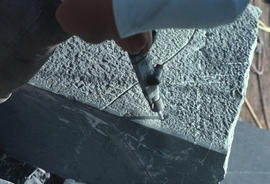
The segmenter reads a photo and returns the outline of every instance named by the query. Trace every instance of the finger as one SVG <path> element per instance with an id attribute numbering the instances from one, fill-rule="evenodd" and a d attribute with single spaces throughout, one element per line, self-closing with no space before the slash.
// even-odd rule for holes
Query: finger
<path id="1" fill-rule="evenodd" d="M 145 33 L 141 33 L 143 34 L 139 34 L 129 38 L 127 41 L 127 43 L 129 47 L 129 48 L 128 52 L 133 55 L 138 55 L 142 53 L 142 52 L 145 48 L 147 44 L 147 42 L 146 38 Z"/>
<path id="2" fill-rule="evenodd" d="M 142 57 L 143 56 L 146 56 L 150 50 L 152 46 L 153 40 L 152 31 L 150 32 L 148 32 L 146 36 L 147 38 L 146 37 L 147 42 L 146 40 L 146 45 L 145 46 L 141 52 Z"/>
<path id="3" fill-rule="evenodd" d="M 145 56 L 147 55 L 151 48 L 152 44 L 152 39 L 148 42 L 147 43 L 144 49 L 142 50 L 140 55 Z"/>
<path id="4" fill-rule="evenodd" d="M 129 39 L 119 40 L 115 40 L 116 43 L 125 51 L 132 55 L 137 55 L 141 53 L 142 51 L 146 46 L 146 42 L 142 42 L 138 43 L 138 40 L 135 38 L 127 38 Z"/>

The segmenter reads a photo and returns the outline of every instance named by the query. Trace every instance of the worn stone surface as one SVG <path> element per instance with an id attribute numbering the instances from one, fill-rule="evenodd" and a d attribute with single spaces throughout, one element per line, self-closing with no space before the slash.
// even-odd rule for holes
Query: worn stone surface
<path id="1" fill-rule="evenodd" d="M 128 55 L 119 48 L 114 42 L 110 41 L 97 45 L 91 45 L 84 42 L 77 37 L 73 37 L 66 42 L 60 45 L 54 54 L 35 77 L 29 83 L 36 86 L 70 98 L 74 98 L 79 101 L 96 106 L 102 109 L 135 84 L 137 80 L 133 71 Z M 161 61 L 171 57 L 188 42 L 194 30 L 174 30 L 164 30 L 159 33 L 163 36 L 158 39 L 151 52 L 156 62 Z M 166 50 L 166 52 L 159 52 L 162 50 Z"/>
<path id="2" fill-rule="evenodd" d="M 249 68 L 256 42 L 257 22 L 260 12 L 255 7 L 249 7 L 240 19 L 230 25 L 208 30 L 162 30 L 150 54 L 154 63 L 165 63 L 165 76 L 161 87 L 165 105 L 165 121 L 157 120 L 156 115 L 151 113 L 139 89 L 136 85 L 136 80 L 127 56 L 112 41 L 99 45 L 89 45 L 74 37 L 60 46 L 43 69 L 29 82 L 34 85 L 68 97 L 74 98 L 84 103 L 90 103 L 101 109 L 115 111 L 151 128 L 156 128 L 161 131 L 169 133 L 213 150 L 223 153 L 227 153 L 232 140 L 234 128 L 246 89 Z"/>

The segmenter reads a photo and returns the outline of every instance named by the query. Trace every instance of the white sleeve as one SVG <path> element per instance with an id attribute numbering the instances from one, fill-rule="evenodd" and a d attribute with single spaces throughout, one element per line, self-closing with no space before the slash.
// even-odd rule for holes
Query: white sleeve
<path id="1" fill-rule="evenodd" d="M 114 16 L 119 34 L 121 38 L 124 38 L 132 35 L 150 30 L 164 28 L 204 28 L 224 24 L 232 21 L 243 12 L 250 0 L 113 0 L 113 6 Z"/>

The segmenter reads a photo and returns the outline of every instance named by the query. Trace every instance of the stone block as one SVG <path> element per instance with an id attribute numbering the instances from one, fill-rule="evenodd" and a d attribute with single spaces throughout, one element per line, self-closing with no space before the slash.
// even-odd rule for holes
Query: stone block
<path id="1" fill-rule="evenodd" d="M 165 74 L 161 89 L 165 105 L 165 121 L 159 121 L 158 116 L 151 112 L 138 86 L 136 86 L 118 99 L 107 108 L 122 115 L 129 117 L 146 126 L 157 129 L 182 138 L 210 149 L 225 154 L 229 153 L 234 131 L 235 123 L 237 122 L 240 109 L 243 103 L 247 87 L 249 68 L 252 60 L 257 38 L 257 21 L 260 14 L 259 10 L 250 6 L 240 19 L 231 24 L 213 29 L 203 30 L 194 30 L 194 31 L 187 45 L 172 58 L 168 61 L 164 61 L 165 65 Z M 149 117 L 144 119 L 141 117 Z"/>
<path id="2" fill-rule="evenodd" d="M 226 171 L 234 130 L 245 94 L 247 86 L 249 69 L 256 45 L 258 19 L 260 15 L 260 10 L 250 5 L 242 16 L 232 24 L 212 29 L 198 30 L 191 29 L 177 30 L 161 30 L 157 39 L 150 53 L 153 63 L 165 64 L 165 74 L 161 89 L 165 105 L 165 121 L 160 121 L 155 114 L 151 112 L 139 88 L 129 60 L 126 54 L 117 47 L 114 42 L 108 42 L 98 45 L 90 45 L 75 37 L 60 45 L 49 61 L 29 83 L 38 87 L 96 107 L 100 110 L 105 110 L 123 116 L 127 119 L 163 133 L 168 134 L 189 142 L 195 146 L 197 145 L 206 148 L 211 153 L 218 153 L 222 161 L 218 168 Z"/>

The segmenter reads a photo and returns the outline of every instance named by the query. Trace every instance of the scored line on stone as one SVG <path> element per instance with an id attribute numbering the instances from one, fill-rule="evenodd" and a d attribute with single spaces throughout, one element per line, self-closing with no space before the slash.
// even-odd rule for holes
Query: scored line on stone
<path id="1" fill-rule="evenodd" d="M 198 29 L 195 29 L 187 43 L 172 56 L 161 65 L 164 65 L 168 63 L 182 51 L 190 44 L 193 39 L 195 35 L 198 31 Z M 105 110 L 107 108 L 120 98 L 134 88 L 138 83 L 138 82 L 136 83 L 131 86 L 126 90 L 119 95 L 110 102 L 104 106 L 99 109 L 101 110 Z"/>
<path id="2" fill-rule="evenodd" d="M 119 95 L 106 105 L 104 107 L 100 108 L 100 110 L 104 110 L 111 105 L 117 100 L 127 93 L 128 92 L 138 84 L 138 82 L 137 82 L 131 86 Z"/>
<path id="3" fill-rule="evenodd" d="M 162 64 L 163 66 L 167 64 L 168 63 L 179 54 L 182 52 L 180 51 L 182 51 L 190 44 L 198 30 L 199 29 L 195 29 L 194 32 L 193 32 L 191 37 L 185 45 L 178 51 L 172 56 Z"/>

